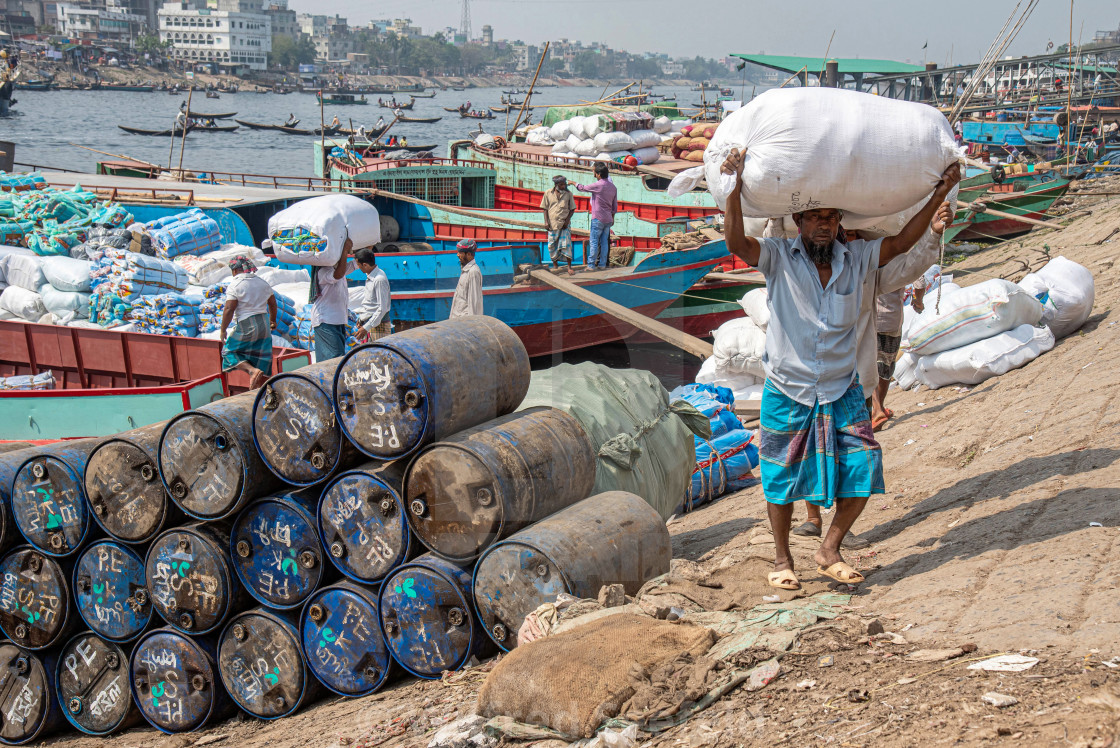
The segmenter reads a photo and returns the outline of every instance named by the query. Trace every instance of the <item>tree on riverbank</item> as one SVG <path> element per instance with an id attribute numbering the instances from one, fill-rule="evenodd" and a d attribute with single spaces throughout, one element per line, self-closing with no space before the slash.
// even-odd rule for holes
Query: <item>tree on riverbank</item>
<path id="1" fill-rule="evenodd" d="M 316 53 L 314 44 L 309 37 L 301 35 L 297 41 L 286 35 L 273 35 L 271 50 L 269 54 L 269 66 L 278 66 L 286 70 L 294 70 L 301 64 L 309 64 L 314 62 Z"/>

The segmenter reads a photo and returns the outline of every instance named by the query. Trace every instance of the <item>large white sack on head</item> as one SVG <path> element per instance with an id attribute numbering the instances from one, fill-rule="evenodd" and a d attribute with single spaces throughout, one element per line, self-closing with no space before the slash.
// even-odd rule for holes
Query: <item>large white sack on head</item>
<path id="1" fill-rule="evenodd" d="M 718 368 L 734 373 L 745 373 L 764 378 L 766 374 L 762 363 L 765 347 L 766 333 L 762 330 L 748 317 L 727 321 L 713 332 L 713 357 Z"/>
<path id="2" fill-rule="evenodd" d="M 770 311 L 768 307 L 768 290 L 764 287 L 753 289 L 748 292 L 739 300 L 739 304 L 752 322 L 764 333 L 767 329 L 770 317 Z"/>
<path id="3" fill-rule="evenodd" d="M 570 124 L 568 120 L 561 120 L 550 127 L 550 137 L 555 141 L 564 141 L 570 133 Z"/>
<path id="4" fill-rule="evenodd" d="M 771 218 L 758 218 L 744 217 L 744 232 L 747 236 L 767 238 L 785 238 L 794 239 L 798 236 L 799 231 L 791 216 Z"/>
<path id="5" fill-rule="evenodd" d="M 42 303 L 49 312 L 61 318 L 71 312 L 74 317 L 89 318 L 89 305 L 90 293 L 60 290 L 50 284 L 45 284 L 40 289 Z"/>
<path id="6" fill-rule="evenodd" d="M 580 156 L 589 157 L 596 155 L 598 152 L 593 139 L 588 139 L 580 141 L 573 149 L 573 152 Z"/>
<path id="7" fill-rule="evenodd" d="M 933 299 L 926 302 L 924 311 L 914 323 L 909 332 L 910 350 L 923 356 L 963 346 L 1015 328 L 1023 324 L 1036 325 L 1042 319 L 1043 305 L 1018 285 L 1002 279 L 992 279 L 942 296 L 939 314 Z"/>
<path id="8" fill-rule="evenodd" d="M 282 284 L 303 283 L 310 284 L 310 274 L 308 270 L 303 268 L 297 269 L 286 269 L 268 266 L 258 269 L 256 274 L 274 288 Z"/>
<path id="9" fill-rule="evenodd" d="M 277 259 L 283 262 L 323 266 L 334 265 L 340 257 L 347 237 L 352 241 L 354 250 L 372 246 L 380 241 L 380 222 L 378 212 L 372 205 L 357 197 L 349 195 L 325 195 L 301 201 L 274 215 L 268 220 L 268 231 Z"/>
<path id="10" fill-rule="evenodd" d="M 671 128 L 671 120 L 666 116 L 662 115 L 654 119 L 653 124 L 653 130 L 660 135 L 667 134 Z"/>
<path id="11" fill-rule="evenodd" d="M 975 385 L 1023 366 L 1054 347 L 1055 339 L 1049 328 L 1024 324 L 1006 332 L 967 345 L 917 359 L 916 374 L 918 380 L 932 389 L 955 384 Z"/>
<path id="12" fill-rule="evenodd" d="M 36 322 L 48 312 L 39 293 L 16 285 L 11 285 L 0 294 L 0 307 L 21 319 L 27 321 Z"/>
<path id="13" fill-rule="evenodd" d="M 565 143 L 569 152 L 574 152 L 579 144 L 585 140 L 585 139 L 575 134 L 570 134 Z"/>
<path id="14" fill-rule="evenodd" d="M 635 144 L 635 147 L 641 148 L 650 147 L 656 147 L 661 142 L 661 138 L 659 134 L 653 130 L 636 130 L 629 133 Z"/>
<path id="15" fill-rule="evenodd" d="M 49 284 L 60 291 L 79 292 L 88 292 L 90 288 L 90 271 L 93 264 L 88 261 L 62 256 L 43 257 L 41 266 L 43 274 Z"/>
<path id="16" fill-rule="evenodd" d="M 552 145 L 553 141 L 550 135 L 550 128 L 542 126 L 531 129 L 526 138 L 528 143 L 534 145 Z"/>
<path id="17" fill-rule="evenodd" d="M 635 142 L 629 134 L 621 132 L 604 132 L 595 136 L 593 141 L 597 152 L 613 152 L 633 149 Z"/>
<path id="18" fill-rule="evenodd" d="M 1052 314 L 1044 315 L 1043 321 L 1050 327 L 1056 338 L 1061 338 L 1075 331 L 1083 325 L 1091 313 L 1095 298 L 1095 287 L 1093 275 L 1087 268 L 1062 256 L 1050 260 L 1036 275 L 1047 285 L 1049 299 L 1055 310 Z"/>
<path id="19" fill-rule="evenodd" d="M 745 373 L 733 373 L 719 367 L 716 363 L 715 356 L 706 359 L 697 374 L 695 381 L 701 384 L 710 384 L 717 387 L 725 387 L 731 390 L 736 402 L 761 399 L 761 394 L 764 380 L 751 374 Z"/>
<path id="20" fill-rule="evenodd" d="M 655 147 L 644 147 L 642 148 L 636 148 L 631 152 L 634 157 L 637 158 L 640 164 L 647 165 L 655 163 L 660 159 L 660 151 Z"/>
<path id="21" fill-rule="evenodd" d="M 784 215 L 819 206 L 845 210 L 845 225 L 853 228 L 856 221 L 895 214 L 925 202 L 943 172 L 961 153 L 946 118 L 933 107 L 843 89 L 821 88 L 770 89 L 724 119 L 704 153 L 704 174 L 710 191 L 722 210 L 735 184 L 735 176 L 720 174 L 720 167 L 732 148 L 746 149 L 742 203 L 744 215 L 759 217 Z"/>
<path id="22" fill-rule="evenodd" d="M 36 291 L 46 280 L 42 270 L 42 258 L 33 254 L 12 253 L 7 256 L 5 281 L 10 285 L 32 291 Z"/>

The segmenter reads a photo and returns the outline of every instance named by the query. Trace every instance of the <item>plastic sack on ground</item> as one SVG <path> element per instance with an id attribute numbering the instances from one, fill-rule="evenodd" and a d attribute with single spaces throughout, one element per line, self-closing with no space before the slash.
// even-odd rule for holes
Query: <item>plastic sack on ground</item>
<path id="1" fill-rule="evenodd" d="M 917 363 L 920 358 L 916 355 L 907 351 L 900 356 L 896 362 L 893 378 L 901 389 L 905 390 L 909 390 L 919 383 L 917 376 Z"/>
<path id="2" fill-rule="evenodd" d="M 8 285 L 35 291 L 47 281 L 42 271 L 42 258 L 30 252 L 28 254 L 8 253 L 5 265 L 5 278 Z"/>
<path id="3" fill-rule="evenodd" d="M 732 148 L 747 149 L 741 198 L 744 215 L 759 217 L 782 216 L 814 207 L 835 207 L 845 212 L 845 226 L 898 213 L 925 201 L 944 170 L 961 154 L 952 130 L 942 113 L 929 106 L 841 89 L 823 88 L 789 88 L 769 90 L 723 120 L 704 153 L 704 174 L 710 192 L 722 210 L 735 185 L 735 176 L 720 174 L 720 167 Z"/>
<path id="4" fill-rule="evenodd" d="M 1034 296 L 1039 297 L 1039 286 L 1046 288 L 1046 297 L 1039 299 L 1046 307 L 1041 321 L 1052 329 L 1055 338 L 1065 337 L 1082 326 L 1091 314 L 1095 298 L 1095 287 L 1093 275 L 1087 268 L 1062 256 L 1050 260 L 1039 272 L 1027 276 L 1019 283 Z"/>
<path id="5" fill-rule="evenodd" d="M 91 285 L 90 275 L 94 264 L 88 261 L 66 257 L 43 257 L 41 266 L 42 272 L 47 282 L 57 290 L 67 292 L 78 292 L 89 293 Z"/>
<path id="6" fill-rule="evenodd" d="M 0 308 L 25 321 L 36 322 L 49 312 L 44 304 L 41 295 L 35 291 L 12 285 L 5 289 L 0 295 Z"/>
<path id="7" fill-rule="evenodd" d="M 957 348 L 917 358 L 916 379 L 932 389 L 955 384 L 975 385 L 1023 366 L 1054 347 L 1055 339 L 1049 328 L 1023 324 L 1012 330 Z"/>
<path id="8" fill-rule="evenodd" d="M 594 493 L 616 490 L 628 491 L 642 497 L 667 520 L 688 490 L 689 478 L 695 463 L 695 450 L 692 432 L 671 404 L 667 392 L 651 372 L 636 370 L 617 370 L 590 363 L 564 364 L 545 370 L 533 372 L 529 391 L 519 409 L 542 406 L 559 408 L 576 418 L 589 436 L 598 456 Z"/>
<path id="9" fill-rule="evenodd" d="M 927 301 L 924 312 L 915 320 L 909 332 L 910 349 L 915 353 L 924 356 L 961 347 L 1023 325 L 1038 325 L 1043 313 L 1043 305 L 1019 285 L 1000 279 L 991 279 L 942 297 L 939 314 L 932 300 Z"/>
<path id="10" fill-rule="evenodd" d="M 768 307 L 768 292 L 766 287 L 753 289 L 748 292 L 739 300 L 739 304 L 752 322 L 764 333 L 767 329 L 770 317 L 770 311 Z"/>
<path id="11" fill-rule="evenodd" d="M 718 369 L 733 373 L 743 373 L 762 378 L 766 376 L 762 361 L 765 348 L 766 333 L 749 318 L 729 320 L 713 333 L 713 358 Z"/>
<path id="12" fill-rule="evenodd" d="M 277 260 L 298 264 L 324 266 L 334 265 L 341 255 L 346 239 L 351 239 L 354 250 L 372 246 L 380 241 L 380 222 L 377 210 L 368 202 L 350 195 L 324 195 L 299 202 L 288 208 L 273 215 L 268 222 L 268 231 Z"/>
<path id="13" fill-rule="evenodd" d="M 655 163 L 659 160 L 661 155 L 659 150 L 655 147 L 643 147 L 632 150 L 632 155 L 637 158 L 640 164 L 647 165 Z"/>
<path id="14" fill-rule="evenodd" d="M 69 313 L 73 312 L 75 317 L 82 318 L 89 318 L 89 309 L 90 293 L 62 290 L 56 288 L 50 284 L 44 284 L 39 291 L 43 304 L 48 311 L 58 317 L 64 317 Z"/>

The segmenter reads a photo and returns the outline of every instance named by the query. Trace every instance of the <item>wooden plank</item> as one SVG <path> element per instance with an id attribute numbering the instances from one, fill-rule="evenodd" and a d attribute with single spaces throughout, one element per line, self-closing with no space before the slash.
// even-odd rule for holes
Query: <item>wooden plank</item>
<path id="1" fill-rule="evenodd" d="M 1025 223 L 1042 227 L 1056 229 L 1060 230 L 1066 228 L 1062 225 L 1054 222 L 1047 221 L 1043 221 L 990 208 L 984 201 L 977 201 L 973 203 L 964 202 L 958 203 L 958 208 L 963 208 L 975 212 L 985 213 L 1004 218 L 1011 218 Z M 978 209 L 982 203 L 984 206 L 983 211 Z"/>
<path id="2" fill-rule="evenodd" d="M 759 272 L 752 269 L 753 272 L 744 273 L 714 272 L 706 273 L 705 280 L 729 281 L 736 282 L 765 284 L 765 277 Z"/>
<path id="3" fill-rule="evenodd" d="M 592 306 L 611 316 L 659 338 L 693 355 L 703 358 L 711 357 L 713 351 L 712 344 L 683 332 L 607 299 L 564 278 L 556 276 L 544 269 L 536 269 L 529 272 L 531 277 Z"/>

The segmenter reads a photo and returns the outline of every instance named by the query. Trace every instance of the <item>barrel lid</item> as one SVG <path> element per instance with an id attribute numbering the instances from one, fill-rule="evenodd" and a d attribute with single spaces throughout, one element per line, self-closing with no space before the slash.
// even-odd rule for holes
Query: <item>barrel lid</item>
<path id="1" fill-rule="evenodd" d="M 307 684 L 299 642 L 294 628 L 285 625 L 271 615 L 251 611 L 235 617 L 223 631 L 219 648 L 218 664 L 223 682 L 230 695 L 241 708 L 259 718 L 270 719 L 281 717 L 291 713 L 299 706 Z"/>
<path id="2" fill-rule="evenodd" d="M 160 530 L 167 513 L 167 492 L 160 478 L 158 466 L 147 452 L 135 444 L 124 439 L 112 439 L 102 444 L 90 455 L 85 472 L 85 488 L 95 519 L 108 533 L 125 542 L 139 543 L 149 540 Z"/>
<path id="3" fill-rule="evenodd" d="M 170 422 L 161 439 L 159 456 L 161 477 L 173 500 L 189 514 L 202 519 L 216 519 L 225 516 L 235 508 L 242 494 L 246 470 L 246 466 L 235 438 L 220 421 L 205 413 L 196 411 L 183 414 Z"/>
<path id="4" fill-rule="evenodd" d="M 133 704 L 129 685 L 128 658 L 119 646 L 92 633 L 85 632 L 70 639 L 60 651 L 57 667 L 57 695 L 60 707 L 69 721 L 80 730 L 95 735 L 105 735 L 119 727 L 128 716 Z"/>
<path id="5" fill-rule="evenodd" d="M 377 478 L 364 472 L 351 472 L 339 477 L 324 492 L 318 511 L 323 544 L 333 563 L 347 576 L 363 582 L 376 582 L 407 558 L 412 543 L 402 501 L 396 492 Z"/>
<path id="6" fill-rule="evenodd" d="M 48 555 L 64 557 L 77 550 L 86 535 L 89 521 L 81 477 L 65 462 L 55 456 L 43 455 L 27 460 L 17 472 L 12 491 L 12 510 L 15 524 L 28 541 Z"/>
<path id="7" fill-rule="evenodd" d="M 372 693 L 382 686 L 388 678 L 391 661 L 378 621 L 376 605 L 366 594 L 343 586 L 323 588 L 308 600 L 301 619 L 301 637 L 308 664 L 315 676 L 332 691 L 347 696 L 360 696 Z"/>
<path id="8" fill-rule="evenodd" d="M 428 548 L 445 557 L 460 561 L 472 560 L 497 538 L 502 525 L 502 501 L 501 490 L 491 468 L 471 452 L 451 444 L 436 444 L 417 456 L 410 468 L 405 484 L 411 528 Z"/>
<path id="9" fill-rule="evenodd" d="M 134 551 L 113 541 L 103 540 L 90 545 L 79 555 L 74 572 L 74 593 L 79 613 L 91 630 L 112 641 L 129 641 L 141 633 L 146 627 L 152 615 L 152 607 L 146 584 L 144 562 Z"/>
<path id="10" fill-rule="evenodd" d="M 470 606 L 460 586 L 439 571 L 415 564 L 409 564 L 399 568 L 383 582 L 379 606 L 380 618 L 387 645 L 398 662 L 412 673 L 424 678 L 437 678 L 444 670 L 457 670 L 470 655 L 473 636 Z"/>
<path id="11" fill-rule="evenodd" d="M 145 561 L 145 572 L 153 605 L 157 613 L 174 627 L 191 634 L 203 634 L 213 630 L 222 622 L 230 606 L 234 583 L 223 550 L 188 527 L 167 531 L 152 542 Z"/>
<path id="12" fill-rule="evenodd" d="M 187 732 L 200 728 L 206 721 L 215 705 L 215 673 L 210 658 L 198 644 L 185 635 L 164 628 L 147 634 L 133 649 L 130 664 L 133 696 L 143 715 L 152 725 L 165 732 Z"/>
<path id="13" fill-rule="evenodd" d="M 569 586 L 557 566 L 543 553 L 532 546 L 508 539 L 489 548 L 479 560 L 474 573 L 473 594 L 482 625 L 492 640 L 507 651 L 516 647 L 518 631 L 526 616 L 543 604 L 557 600 L 558 594 L 570 592 Z"/>
<path id="14" fill-rule="evenodd" d="M 266 498 L 256 502 L 241 512 L 234 524 L 231 536 L 231 557 L 239 578 L 254 598 L 266 605 L 279 608 L 291 608 L 300 605 L 318 585 L 323 572 L 324 559 L 317 528 L 313 519 L 293 503 L 277 498 Z"/>
<path id="15" fill-rule="evenodd" d="M 0 741 L 10 744 L 18 744 L 32 740 L 42 728 L 55 698 L 50 689 L 47 672 L 39 658 L 8 641 L 0 643 L 0 681 L 5 685 L 0 691 L 0 714 L 4 715 L 0 727 Z"/>
<path id="16" fill-rule="evenodd" d="M 33 651 L 54 645 L 68 626 L 71 605 L 68 582 L 59 564 L 36 549 L 25 546 L 14 550 L 0 560 L 0 629 L 19 646 Z"/>
<path id="17" fill-rule="evenodd" d="M 375 343 L 354 350 L 344 359 L 336 374 L 334 395 L 341 425 L 352 442 L 364 453 L 375 458 L 390 459 L 406 455 L 421 444 L 427 427 L 429 405 L 423 376 L 405 356 L 395 350 Z"/>
<path id="18" fill-rule="evenodd" d="M 260 455 L 270 470 L 285 481 L 298 485 L 311 485 L 327 478 L 337 465 L 342 446 L 341 431 L 337 428 L 333 399 L 316 382 L 297 373 L 276 375 L 262 388 L 255 401 L 253 413 L 253 436 Z"/>

